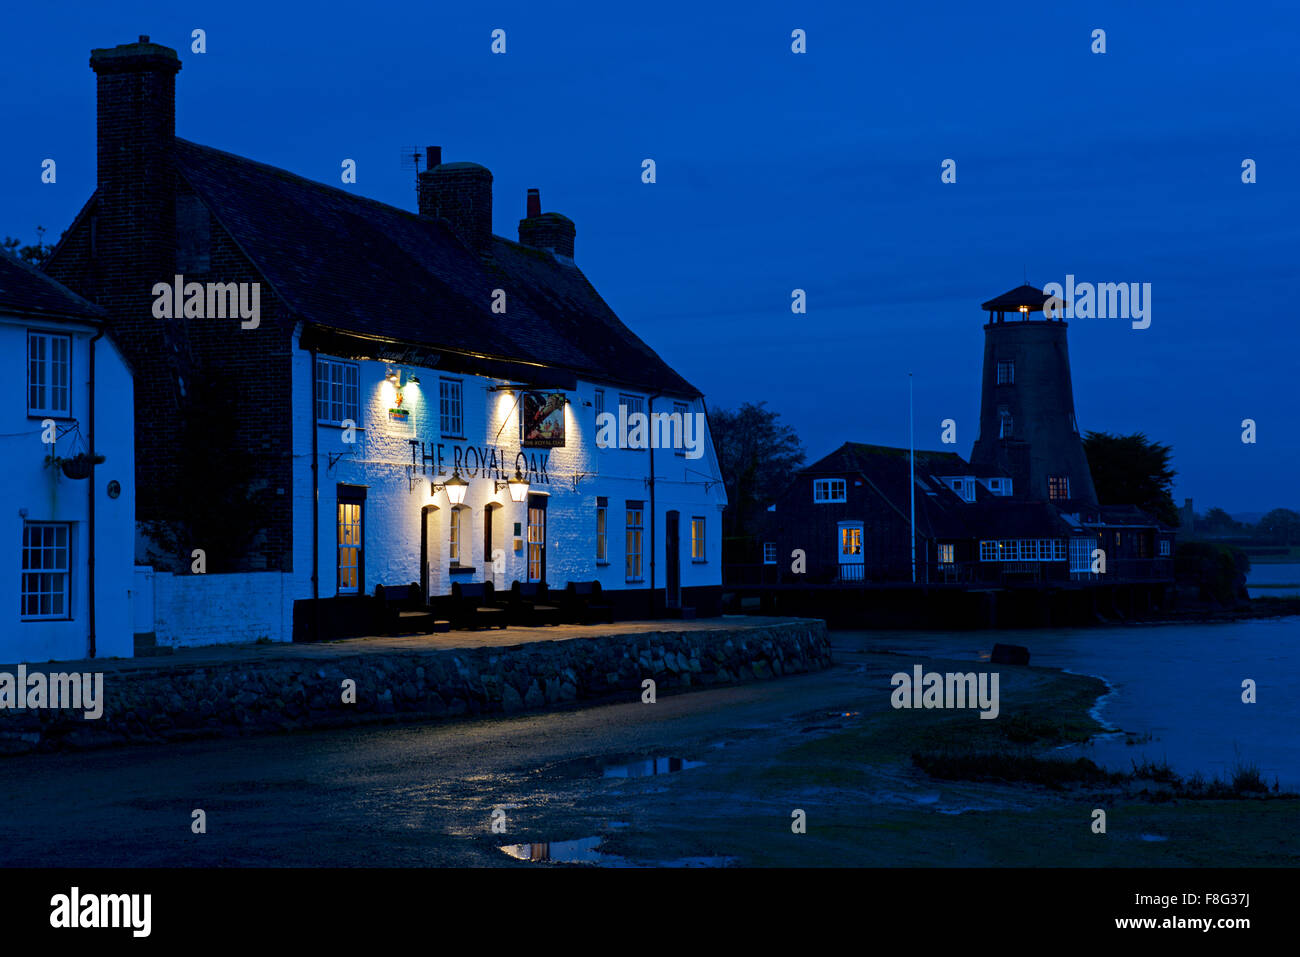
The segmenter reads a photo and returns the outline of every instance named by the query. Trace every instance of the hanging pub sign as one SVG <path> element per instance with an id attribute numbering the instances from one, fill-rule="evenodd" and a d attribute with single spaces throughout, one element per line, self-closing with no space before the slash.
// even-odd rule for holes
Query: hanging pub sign
<path id="1" fill-rule="evenodd" d="M 526 447 L 554 448 L 565 446 L 565 418 L 566 396 L 562 393 L 522 392 L 522 431 L 521 446 Z"/>

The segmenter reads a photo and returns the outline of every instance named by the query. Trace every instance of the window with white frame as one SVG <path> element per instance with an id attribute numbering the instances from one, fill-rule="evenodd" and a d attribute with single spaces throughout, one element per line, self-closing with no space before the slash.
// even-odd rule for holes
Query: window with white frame
<path id="1" fill-rule="evenodd" d="M 1007 385 L 1014 384 L 1014 360 L 998 360 L 997 365 L 997 385 Z"/>
<path id="2" fill-rule="evenodd" d="M 1159 553 L 1161 557 L 1168 557 L 1171 553 L 1171 542 L 1167 539 L 1161 539 L 1159 543 Z"/>
<path id="3" fill-rule="evenodd" d="M 607 537 L 608 509 L 608 497 L 597 497 L 596 506 L 596 562 L 601 565 L 608 564 Z"/>
<path id="4" fill-rule="evenodd" d="M 999 409 L 999 439 L 1005 439 L 1013 437 L 1013 419 L 1009 409 L 1004 407 Z"/>
<path id="5" fill-rule="evenodd" d="M 621 407 L 625 407 L 629 422 L 634 413 L 644 413 L 644 397 L 638 395 L 624 394 L 619 394 L 619 403 Z M 627 447 L 642 450 L 648 448 L 649 440 L 648 429 L 647 427 L 642 443 L 637 445 L 632 445 L 630 439 Z"/>
<path id="6" fill-rule="evenodd" d="M 593 402 L 595 414 L 598 420 L 601 415 L 605 412 L 605 393 L 603 389 L 596 389 L 594 393 L 594 398 Z"/>
<path id="7" fill-rule="evenodd" d="M 21 564 L 21 581 L 20 614 L 23 619 L 71 619 L 70 589 L 71 567 L 71 525 L 63 523 L 26 522 L 23 528 Z"/>
<path id="8" fill-rule="evenodd" d="M 964 478 L 954 478 L 949 481 L 954 492 L 967 502 L 971 502 L 975 501 L 976 495 L 976 479 L 969 477 Z"/>
<path id="9" fill-rule="evenodd" d="M 696 563 L 706 562 L 705 517 L 694 516 L 691 520 L 691 560 Z"/>
<path id="10" fill-rule="evenodd" d="M 1094 539 L 1083 537 L 1074 537 L 1069 540 L 1069 572 L 1091 572 L 1092 560 L 1092 553 L 1095 543 Z"/>
<path id="11" fill-rule="evenodd" d="M 685 426 L 688 407 L 687 403 L 673 402 L 673 426 L 675 430 L 674 443 L 675 450 L 674 454 L 678 457 L 685 457 L 686 453 L 685 446 Z"/>
<path id="12" fill-rule="evenodd" d="M 955 560 L 955 544 L 940 544 L 938 547 L 938 556 L 940 564 L 952 565 Z"/>
<path id="13" fill-rule="evenodd" d="M 775 542 L 767 542 L 763 544 L 763 563 L 766 565 L 775 565 L 777 561 L 777 547 Z"/>
<path id="14" fill-rule="evenodd" d="M 626 532 L 626 551 L 625 577 L 628 582 L 639 582 L 643 580 L 642 561 L 642 554 L 644 527 L 644 501 L 627 501 L 626 506 L 625 528 Z"/>
<path id="15" fill-rule="evenodd" d="M 28 335 L 27 392 L 28 415 L 70 417 L 71 336 L 29 331 Z"/>
<path id="16" fill-rule="evenodd" d="M 1048 494 L 1049 500 L 1068 500 L 1070 497 L 1070 488 L 1068 476 L 1048 476 Z"/>
<path id="17" fill-rule="evenodd" d="M 360 427 L 359 378 L 359 367 L 356 363 L 318 357 L 316 377 L 316 416 L 318 423 L 341 424 L 348 419 Z"/>
<path id="18" fill-rule="evenodd" d="M 814 479 L 814 503 L 825 503 L 846 502 L 846 480 L 841 478 L 833 478 L 829 479 Z"/>
<path id="19" fill-rule="evenodd" d="M 980 541 L 979 552 L 981 561 L 1065 561 L 1067 557 L 1067 542 L 1063 539 L 1044 539 L 1042 540 L 1002 540 Z"/>
<path id="20" fill-rule="evenodd" d="M 439 408 L 440 430 L 444 437 L 464 438 L 463 415 L 463 384 L 461 380 L 444 378 L 439 380 Z"/>

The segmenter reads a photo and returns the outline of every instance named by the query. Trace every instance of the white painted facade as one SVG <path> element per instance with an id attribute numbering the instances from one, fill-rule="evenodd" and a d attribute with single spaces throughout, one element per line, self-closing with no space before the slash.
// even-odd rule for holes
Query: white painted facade
<path id="1" fill-rule="evenodd" d="M 681 450 L 655 449 L 654 529 L 650 523 L 650 450 L 596 447 L 596 391 L 603 390 L 604 410 L 617 414 L 621 394 L 639 396 L 647 410 L 705 413 L 702 399 L 652 398 L 644 392 L 582 380 L 566 396 L 564 447 L 550 449 L 520 448 L 519 391 L 504 391 L 505 380 L 382 361 L 356 361 L 359 417 L 355 431 L 317 421 L 311 352 L 295 347 L 292 364 L 294 460 L 294 598 L 311 597 L 312 521 L 317 522 L 319 597 L 340 596 L 339 547 L 339 486 L 365 490 L 362 531 L 363 567 L 358 590 L 373 595 L 375 585 L 422 584 L 431 596 L 450 594 L 453 583 L 492 580 L 497 589 L 508 589 L 515 580 L 528 581 L 528 501 L 515 503 L 504 483 L 521 464 L 530 481 L 529 496 L 546 495 L 545 582 L 561 590 L 568 581 L 600 581 L 603 590 L 650 589 L 652 544 L 654 588 L 664 589 L 667 572 L 667 512 L 678 513 L 680 585 L 682 589 L 721 584 L 721 516 L 726 500 L 711 439 L 704 429 L 698 458 L 687 458 Z M 446 490 L 431 488 L 453 476 L 459 464 L 459 475 L 469 483 L 459 517 L 459 562 L 451 554 L 451 507 Z M 440 381 L 460 383 L 462 433 L 443 432 L 439 404 Z M 628 579 L 628 503 L 642 503 L 640 580 Z M 398 372 L 407 422 L 392 419 L 396 389 L 385 377 Z M 605 502 L 605 561 L 597 556 L 598 501 Z M 312 509 L 312 429 L 316 429 L 319 503 Z M 491 549 L 484 536 L 490 510 L 492 531 Z M 412 439 L 420 444 L 412 468 Z"/>
<path id="2" fill-rule="evenodd" d="M 91 324 L 10 314 L 0 310 L 0 456 L 4 463 L 0 486 L 4 507 L 0 541 L 0 663 L 30 663 L 87 658 L 91 625 L 90 548 L 93 537 L 95 657 L 129 657 L 133 655 L 132 599 L 135 528 L 133 379 L 128 365 L 108 336 L 94 342 L 94 395 L 90 385 L 91 341 L 97 331 Z M 52 454 L 66 458 L 89 449 L 91 403 L 95 407 L 95 451 L 106 458 L 86 480 L 69 479 L 45 460 Z M 38 349 L 40 377 L 52 376 L 59 383 L 57 399 L 47 377 L 36 410 L 32 408 L 30 342 L 30 336 L 48 337 Z M 94 495 L 94 535 L 90 529 L 91 491 Z M 53 433 L 54 444 L 42 441 Z"/>

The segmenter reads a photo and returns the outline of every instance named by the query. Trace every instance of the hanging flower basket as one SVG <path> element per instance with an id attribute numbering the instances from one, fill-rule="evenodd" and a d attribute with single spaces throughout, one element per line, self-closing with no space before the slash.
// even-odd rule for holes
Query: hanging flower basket
<path id="1" fill-rule="evenodd" d="M 93 465 L 103 463 L 106 459 L 101 453 L 91 456 L 84 451 L 69 458 L 63 458 L 56 456 L 47 457 L 49 464 L 58 466 L 65 477 L 74 480 L 85 480 L 91 476 Z"/>

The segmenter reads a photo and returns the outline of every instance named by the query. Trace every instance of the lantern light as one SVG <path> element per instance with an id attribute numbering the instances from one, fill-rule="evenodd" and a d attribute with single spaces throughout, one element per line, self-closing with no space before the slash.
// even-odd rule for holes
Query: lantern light
<path id="1" fill-rule="evenodd" d="M 496 481 L 494 491 L 499 492 L 504 485 L 509 489 L 511 500 L 517 503 L 525 502 L 529 485 L 528 480 L 522 475 L 517 465 L 514 476 L 505 482 Z"/>
<path id="2" fill-rule="evenodd" d="M 446 492 L 449 503 L 454 507 L 463 504 L 468 487 L 468 483 L 459 476 L 459 471 L 455 468 L 453 476 L 444 483 L 432 485 L 434 493 L 440 489 Z"/>

